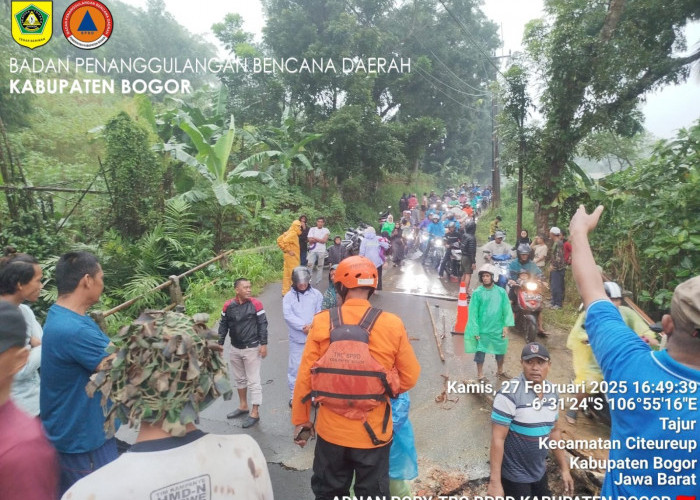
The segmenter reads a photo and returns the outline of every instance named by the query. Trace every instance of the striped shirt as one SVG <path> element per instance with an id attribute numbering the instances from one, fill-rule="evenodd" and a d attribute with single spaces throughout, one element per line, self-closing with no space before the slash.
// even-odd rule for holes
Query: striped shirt
<path id="1" fill-rule="evenodd" d="M 527 381 L 522 373 L 517 377 L 505 383 L 495 397 L 491 418 L 493 423 L 506 426 L 509 430 L 505 441 L 502 468 L 502 477 L 512 482 L 529 483 L 540 481 L 546 470 L 545 461 L 549 451 L 544 447 L 540 447 L 540 438 L 549 436 L 558 418 L 558 392 L 547 380 L 543 382 L 544 389 L 542 398 L 534 406 L 533 403 L 538 397 L 532 383 Z"/>

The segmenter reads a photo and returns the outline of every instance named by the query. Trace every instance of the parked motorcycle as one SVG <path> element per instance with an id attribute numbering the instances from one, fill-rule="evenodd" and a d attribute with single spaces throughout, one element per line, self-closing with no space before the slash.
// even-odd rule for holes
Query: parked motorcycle
<path id="1" fill-rule="evenodd" d="M 344 239 L 341 241 L 341 245 L 343 245 L 347 250 L 349 255 L 358 255 L 361 243 L 364 238 L 364 231 L 368 226 L 364 223 L 360 223 L 357 228 L 347 228 Z"/>
<path id="2" fill-rule="evenodd" d="M 388 206 L 387 206 L 386 210 L 379 213 L 379 218 L 378 223 L 382 224 L 387 221 L 388 216 L 391 212 L 391 205 L 390 205 Z"/>
<path id="3" fill-rule="evenodd" d="M 524 334 L 527 343 L 535 342 L 538 330 L 538 317 L 542 310 L 543 299 L 542 294 L 543 285 L 537 280 L 528 278 L 518 280 L 516 285 L 512 286 L 512 292 L 515 300 L 512 304 L 516 328 Z"/>

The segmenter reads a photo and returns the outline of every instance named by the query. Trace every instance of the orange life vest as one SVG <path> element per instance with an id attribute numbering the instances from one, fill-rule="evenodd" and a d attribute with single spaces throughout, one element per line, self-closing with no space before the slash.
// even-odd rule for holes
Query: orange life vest
<path id="1" fill-rule="evenodd" d="M 395 366 L 389 371 L 371 355 L 369 348 L 369 337 L 374 324 L 383 310 L 369 307 L 358 325 L 343 324 L 341 307 L 329 309 L 331 327 L 329 348 L 323 356 L 315 362 L 311 369 L 311 391 L 302 401 L 313 398 L 313 402 L 350 419 L 362 421 L 375 446 L 386 442 L 378 439 L 366 420 L 367 413 L 381 404 L 386 405 L 383 429 L 385 433 L 391 413 L 389 398 L 396 397 L 401 383 Z"/>

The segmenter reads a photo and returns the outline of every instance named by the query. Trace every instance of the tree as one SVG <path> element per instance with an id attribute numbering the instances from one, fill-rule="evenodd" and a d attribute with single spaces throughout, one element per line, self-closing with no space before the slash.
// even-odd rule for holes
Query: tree
<path id="1" fill-rule="evenodd" d="M 199 174 L 193 188 L 181 195 L 188 202 L 210 202 L 214 216 L 215 236 L 214 251 L 222 250 L 224 237 L 224 221 L 229 208 L 240 205 L 244 195 L 240 185 L 252 179 L 267 181 L 270 176 L 265 172 L 256 169 L 272 152 L 267 152 L 251 156 L 229 171 L 229 163 L 233 148 L 236 131 L 232 114 L 227 128 L 210 123 L 195 123 L 187 113 L 181 111 L 176 118 L 176 123 L 187 135 L 196 149 L 194 157 L 188 150 L 192 148 L 188 144 L 168 142 L 164 148 L 178 160 L 193 168 Z"/>
<path id="2" fill-rule="evenodd" d="M 685 56 L 674 55 L 687 47 L 681 28 L 689 21 L 700 18 L 700 4 L 693 0 L 681 0 L 665 4 L 656 0 L 612 0 L 608 2 L 583 0 L 546 0 L 545 5 L 547 20 L 534 20 L 527 26 L 525 38 L 526 51 L 534 64 L 533 71 L 544 84 L 539 110 L 543 117 L 543 123 L 535 126 L 527 148 L 529 196 L 536 202 L 538 231 L 545 231 L 550 224 L 557 222 L 562 199 L 562 189 L 574 182 L 576 167 L 572 160 L 580 143 L 592 132 L 608 130 L 628 137 L 642 130 L 635 107 L 646 92 L 668 84 L 682 81 L 688 76 L 690 64 L 700 58 L 700 48 Z"/>
<path id="3" fill-rule="evenodd" d="M 147 131 L 140 125 L 136 123 L 125 112 L 121 112 L 106 123 L 103 133 L 106 143 L 106 158 L 105 165 L 113 200 L 112 224 L 122 236 L 133 239 L 141 236 L 158 217 L 158 213 L 163 211 L 162 176 L 162 167 L 150 148 Z"/>

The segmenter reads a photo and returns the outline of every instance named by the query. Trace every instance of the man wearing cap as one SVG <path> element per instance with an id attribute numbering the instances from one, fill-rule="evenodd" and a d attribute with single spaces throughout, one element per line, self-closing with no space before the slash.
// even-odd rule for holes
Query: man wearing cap
<path id="1" fill-rule="evenodd" d="M 672 296 L 670 313 L 663 316 L 662 327 L 668 338 L 666 349 L 654 352 L 625 324 L 619 312 L 606 295 L 601 275 L 592 271 L 596 265 L 588 239 L 588 233 L 596 227 L 603 209 L 600 205 L 591 215 L 581 205 L 570 223 L 570 239 L 572 243 L 572 266 L 575 280 L 587 311 L 585 326 L 593 352 L 599 363 L 606 381 L 625 385 L 626 392 L 615 396 L 638 404 L 620 409 L 612 408 L 611 442 L 621 445 L 609 451 L 609 459 L 617 461 L 635 460 L 638 467 L 615 470 L 606 474 L 601 495 L 609 498 L 655 496 L 694 498 L 699 490 L 697 474 L 698 448 L 689 449 L 690 445 L 697 447 L 697 401 L 700 384 L 700 276 L 696 276 L 678 285 Z M 690 458 L 692 465 L 681 468 L 658 467 L 659 460 L 677 463 Z M 649 388 L 663 387 L 663 393 L 649 394 Z M 656 404 L 660 396 L 664 404 Z"/>
<path id="2" fill-rule="evenodd" d="M 556 440 L 562 439 L 558 422 L 558 394 L 555 387 L 546 380 L 551 361 L 547 348 L 538 343 L 530 343 L 524 346 L 521 355 L 521 364 L 523 371 L 519 376 L 505 383 L 494 399 L 492 415 L 492 432 L 490 456 L 491 469 L 487 495 L 511 497 L 517 499 L 547 496 L 551 495 L 548 485 L 546 470 L 546 461 L 548 450 L 546 443 L 549 439 Z M 560 467 L 565 494 L 573 494 L 573 483 L 565 453 L 562 449 L 554 449 L 554 455 Z"/>
<path id="3" fill-rule="evenodd" d="M 273 492 L 266 460 L 259 446 L 251 436 L 244 434 L 215 434 L 203 432 L 196 427 L 201 412 L 215 402 L 220 395 L 229 400 L 231 391 L 221 351 L 215 343 L 216 333 L 207 327 L 208 315 L 196 315 L 191 319 L 182 313 L 156 311 L 144 314 L 127 329 L 122 329 L 114 339 L 119 348 L 120 364 L 108 366 L 95 375 L 85 390 L 99 403 L 103 391 L 115 404 L 108 409 L 106 427 L 113 433 L 115 418 L 129 422 L 130 427 L 140 429 L 135 444 L 117 459 L 77 482 L 63 495 L 62 500 L 122 500 L 129 499 L 230 500 L 234 498 L 272 500 Z M 140 342 L 131 342 L 133 337 L 138 337 Z M 163 354 L 167 349 L 171 352 L 166 358 Z M 143 370 L 145 363 L 151 369 Z"/>
<path id="4" fill-rule="evenodd" d="M 550 266 L 550 275 L 551 309 L 562 309 L 565 292 L 565 283 L 566 261 L 564 255 L 564 250 L 561 229 L 555 226 L 550 229 L 550 237 L 553 241 L 550 253 L 551 257 Z"/>
<path id="5" fill-rule="evenodd" d="M 18 408 L 10 398 L 10 392 L 14 375 L 22 369 L 29 356 L 29 350 L 26 346 L 26 326 L 24 318 L 20 310 L 9 302 L 0 300 L 0 493 L 3 500 L 54 500 L 58 492 L 58 464 L 55 452 L 45 437 L 39 421 L 31 417 Z"/>
<path id="6" fill-rule="evenodd" d="M 482 247 L 482 251 L 486 254 L 485 259 L 490 262 L 493 256 L 511 255 L 511 249 L 509 245 L 505 243 L 504 239 L 505 235 L 502 231 L 496 231 L 494 235 L 494 239 L 486 244 Z"/>

